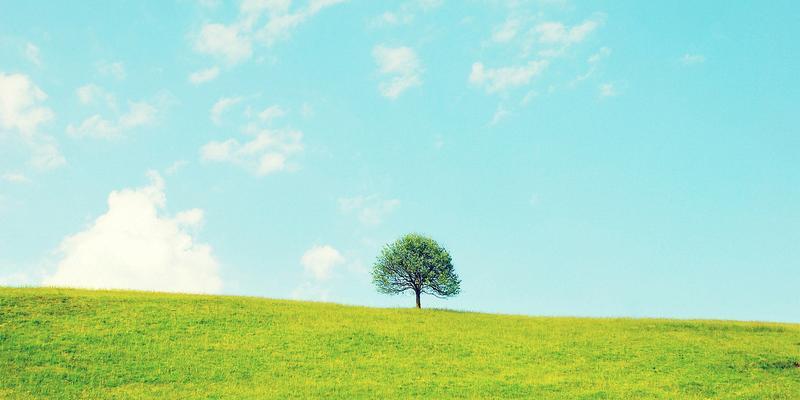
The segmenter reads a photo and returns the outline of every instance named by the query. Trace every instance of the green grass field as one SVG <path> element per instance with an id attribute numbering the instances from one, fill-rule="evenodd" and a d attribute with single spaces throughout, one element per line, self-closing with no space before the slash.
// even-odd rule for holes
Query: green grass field
<path id="1" fill-rule="evenodd" d="M 0 288 L 0 399 L 147 398 L 170 399 L 355 398 L 588 398 L 592 399 L 693 398 L 779 399 L 800 398 L 800 325 L 764 323 L 631 319 L 544 318 L 412 309 L 382 309 L 240 297 L 181 295 L 133 292 Z"/>

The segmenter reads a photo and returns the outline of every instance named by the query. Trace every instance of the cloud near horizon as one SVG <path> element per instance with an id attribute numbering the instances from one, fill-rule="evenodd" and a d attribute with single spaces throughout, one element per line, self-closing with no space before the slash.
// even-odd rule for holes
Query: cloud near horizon
<path id="1" fill-rule="evenodd" d="M 203 212 L 198 208 L 177 213 L 173 218 L 162 214 L 166 204 L 164 179 L 156 172 L 151 170 L 148 174 L 151 182 L 146 187 L 112 191 L 108 197 L 108 210 L 83 231 L 66 237 L 57 251 L 60 256 L 55 273 L 44 278 L 42 285 L 102 289 L 125 289 L 196 293 L 219 293 L 222 288 L 218 262 L 213 255 L 211 246 L 196 242 L 192 233 L 202 224 Z"/>
<path id="2" fill-rule="evenodd" d="M 329 245 L 322 245 L 324 246 L 315 245 L 304 253 L 301 258 L 301 262 L 306 272 L 312 276 L 318 281 L 326 280 L 330 278 L 333 268 L 344 263 L 345 259 L 338 250 Z"/>

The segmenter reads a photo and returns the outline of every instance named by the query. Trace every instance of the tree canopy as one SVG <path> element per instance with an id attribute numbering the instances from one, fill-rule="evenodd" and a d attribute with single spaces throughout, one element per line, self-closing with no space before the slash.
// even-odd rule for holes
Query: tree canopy
<path id="1" fill-rule="evenodd" d="M 372 274 L 374 284 L 379 292 L 393 295 L 409 291 L 414 291 L 416 298 L 416 307 L 421 309 L 420 294 L 427 294 L 440 298 L 445 298 L 457 295 L 460 291 L 460 280 L 454 270 L 451 256 L 444 248 L 431 238 L 418 234 L 412 233 L 404 236 L 383 248 L 374 265 Z"/>

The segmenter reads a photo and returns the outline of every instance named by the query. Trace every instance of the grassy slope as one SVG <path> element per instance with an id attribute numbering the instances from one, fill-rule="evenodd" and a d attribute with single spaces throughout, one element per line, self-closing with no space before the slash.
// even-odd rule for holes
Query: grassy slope
<path id="1" fill-rule="evenodd" d="M 0 289 L 0 398 L 161 398 L 394 398 L 403 397 L 458 398 L 800 398 L 800 369 L 793 364 L 800 359 L 800 325 L 706 321 L 552 318 L 539 318 L 411 309 L 380 309 L 250 298 L 48 289 Z"/>

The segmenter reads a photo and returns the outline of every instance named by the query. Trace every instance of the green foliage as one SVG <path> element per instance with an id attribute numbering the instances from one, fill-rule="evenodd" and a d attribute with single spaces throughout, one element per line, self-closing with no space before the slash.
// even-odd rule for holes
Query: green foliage
<path id="1" fill-rule="evenodd" d="M 419 294 L 427 294 L 442 298 L 453 296 L 460 292 L 460 281 L 454 270 L 451 257 L 447 251 L 431 238 L 413 233 L 404 236 L 394 242 L 384 247 L 373 267 L 373 281 L 379 292 L 389 294 L 397 294 L 408 291 L 413 291 L 416 295 L 418 308 L 420 306 Z"/>
<path id="2" fill-rule="evenodd" d="M 539 318 L 430 310 L 384 309 L 242 297 L 183 295 L 135 292 L 0 288 L 0 399 L 293 399 L 306 398 L 351 399 L 453 398 L 618 399 L 797 399 L 800 391 L 800 325 L 719 321 L 689 321 L 628 319 Z"/>

